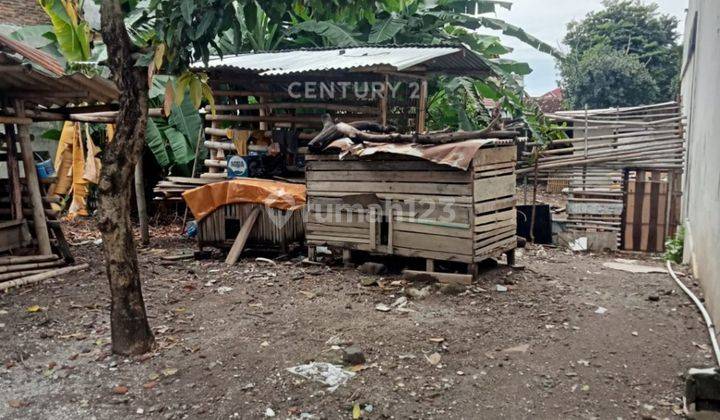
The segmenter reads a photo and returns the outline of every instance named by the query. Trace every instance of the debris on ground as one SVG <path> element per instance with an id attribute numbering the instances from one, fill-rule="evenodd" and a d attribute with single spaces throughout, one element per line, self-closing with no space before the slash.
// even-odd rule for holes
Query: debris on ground
<path id="1" fill-rule="evenodd" d="M 364 354 L 360 348 L 356 346 L 350 346 L 343 349 L 343 360 L 346 364 L 351 365 L 360 365 L 365 363 L 366 359 Z"/>
<path id="2" fill-rule="evenodd" d="M 667 273 L 667 270 L 663 267 L 659 267 L 643 265 L 638 264 L 637 261 L 631 260 L 617 259 L 613 262 L 607 262 L 603 263 L 603 266 L 611 269 L 624 271 L 637 274 L 662 273 Z"/>
<path id="3" fill-rule="evenodd" d="M 339 386 L 343 385 L 350 379 L 357 374 L 343 369 L 342 366 L 324 362 L 313 362 L 308 364 L 287 368 L 289 372 L 313 381 L 325 384 L 330 392 L 335 391 Z"/>

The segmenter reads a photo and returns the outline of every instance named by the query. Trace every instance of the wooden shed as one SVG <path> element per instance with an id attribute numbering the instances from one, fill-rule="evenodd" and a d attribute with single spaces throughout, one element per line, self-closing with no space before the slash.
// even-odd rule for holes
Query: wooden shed
<path id="1" fill-rule="evenodd" d="M 45 190 L 51 178 L 39 179 L 29 126 L 37 121 L 62 121 L 69 118 L 70 114 L 94 108 L 95 104 L 112 102 L 119 94 L 113 83 L 99 77 L 89 78 L 81 74 L 65 75 L 63 67 L 51 56 L 30 46 L 4 36 L 0 35 L 0 122 L 3 126 L 0 135 L 0 166 L 7 175 L 0 176 L 0 283 L 0 289 L 34 282 L 56 275 L 87 267 L 83 265 L 56 269 L 52 268 L 74 262 L 56 214 L 51 208 Z M 69 107 L 74 103 L 92 104 L 81 107 Z"/>
<path id="2" fill-rule="evenodd" d="M 335 155 L 309 155 L 307 167 L 308 221 L 306 227 L 306 235 L 312 257 L 313 247 L 321 245 L 339 248 L 347 251 L 356 250 L 426 259 L 428 271 L 434 271 L 434 261 L 451 261 L 467 264 L 469 274 L 476 275 L 478 262 L 506 253 L 511 264 L 516 246 L 515 179 L 516 146 L 509 140 L 486 140 L 481 147 L 472 149 L 472 155 L 465 157 L 469 162 L 466 169 L 451 166 L 449 161 L 438 163 L 428 160 L 428 156 L 416 157 L 390 153 L 373 153 L 366 157 L 347 157 L 341 160 Z M 452 157 L 457 150 L 446 154 Z"/>

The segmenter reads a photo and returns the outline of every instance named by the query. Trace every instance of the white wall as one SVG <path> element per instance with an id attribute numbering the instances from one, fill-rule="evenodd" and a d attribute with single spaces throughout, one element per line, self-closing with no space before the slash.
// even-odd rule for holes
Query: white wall
<path id="1" fill-rule="evenodd" d="M 702 283 L 710 311 L 716 323 L 720 322 L 720 239 L 720 0 L 690 0 L 684 34 L 684 58 L 682 92 L 683 107 L 688 120 L 687 137 L 688 141 L 687 164 L 684 183 L 683 216 L 686 229 L 685 258 L 692 266 L 695 275 Z M 694 54 L 692 50 L 693 33 L 696 33 Z"/>

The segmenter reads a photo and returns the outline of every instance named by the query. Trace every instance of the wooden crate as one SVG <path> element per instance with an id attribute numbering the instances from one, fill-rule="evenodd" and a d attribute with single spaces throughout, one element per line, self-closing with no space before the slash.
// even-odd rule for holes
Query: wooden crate
<path id="1" fill-rule="evenodd" d="M 228 204 L 220 207 L 198 222 L 198 242 L 200 247 L 211 246 L 222 248 L 230 248 L 245 220 L 255 208 L 260 206 L 261 210 L 249 237 L 248 242 L 255 245 L 278 247 L 283 250 L 287 250 L 288 245 L 294 242 L 302 241 L 304 235 L 303 210 L 289 211 L 270 208 L 257 204 Z"/>
<path id="2" fill-rule="evenodd" d="M 515 177 L 516 146 L 500 146 L 480 148 L 466 171 L 420 159 L 390 154 L 379 154 L 370 158 L 338 160 L 336 156 L 308 155 L 306 172 L 308 201 L 307 243 L 312 247 L 319 245 L 428 259 L 428 268 L 437 260 L 467 263 L 471 273 L 475 273 L 478 262 L 514 250 L 516 246 Z"/>

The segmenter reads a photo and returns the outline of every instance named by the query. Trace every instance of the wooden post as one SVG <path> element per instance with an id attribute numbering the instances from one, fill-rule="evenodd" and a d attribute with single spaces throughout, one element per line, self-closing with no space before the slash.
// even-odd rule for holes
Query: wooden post
<path id="1" fill-rule="evenodd" d="M 388 114 L 388 107 L 389 79 L 389 75 L 385 73 L 385 75 L 380 102 L 381 124 L 384 127 L 386 127 L 388 123 L 387 112 Z"/>
<path id="2" fill-rule="evenodd" d="M 247 241 L 250 235 L 261 210 L 261 207 L 255 207 L 244 222 L 226 258 L 226 264 L 230 265 L 234 265 L 237 261 L 244 248 Z"/>
<path id="3" fill-rule="evenodd" d="M 7 148 L 7 152 L 6 157 L 8 177 L 10 190 L 11 208 L 11 215 L 13 219 L 18 220 L 23 219 L 22 205 L 21 188 L 19 169 L 16 147 L 17 140 L 15 132 L 14 125 L 10 124 L 5 124 L 5 128 Z"/>
<path id="4" fill-rule="evenodd" d="M 41 191 L 36 168 L 33 156 L 33 151 L 29 131 L 27 126 L 23 124 L 17 124 L 20 143 L 27 188 L 31 199 L 34 227 L 40 255 L 47 255 L 52 253 L 47 225 L 44 210 Z M 15 106 L 16 116 L 20 118 L 25 118 L 24 103 L 20 100 L 15 100 Z"/>
<path id="5" fill-rule="evenodd" d="M 426 113 L 428 89 L 428 83 L 426 79 L 421 79 L 420 82 L 419 94 L 418 109 L 418 114 L 416 131 L 419 133 L 426 132 Z"/>
<path id="6" fill-rule="evenodd" d="M 136 201 L 137 207 L 140 232 L 141 244 L 144 245 L 149 245 L 149 232 L 147 208 L 145 193 L 144 179 L 143 162 L 142 154 L 135 166 L 134 177 Z"/>

